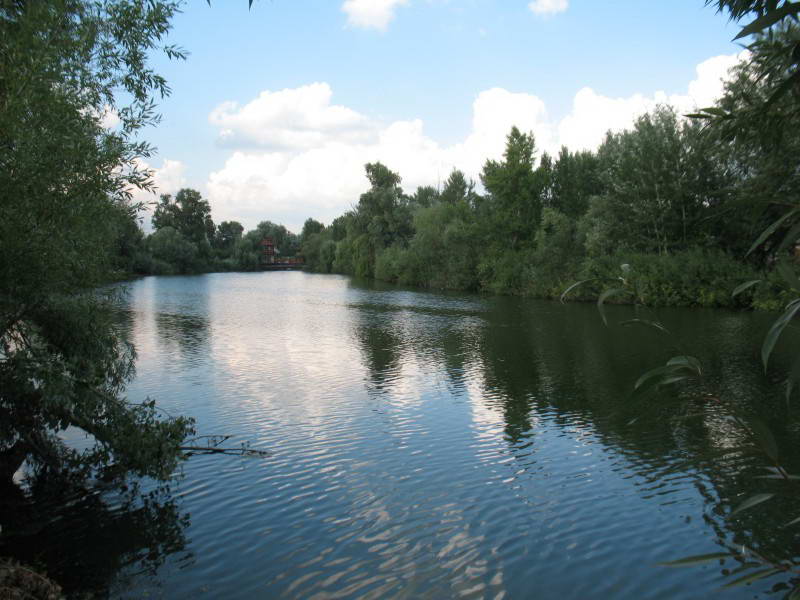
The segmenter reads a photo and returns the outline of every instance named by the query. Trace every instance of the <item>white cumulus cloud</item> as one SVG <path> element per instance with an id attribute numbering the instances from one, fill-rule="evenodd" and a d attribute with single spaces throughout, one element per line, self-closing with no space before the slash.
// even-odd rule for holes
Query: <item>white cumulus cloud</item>
<path id="1" fill-rule="evenodd" d="M 266 219 L 281 222 L 297 232 L 309 216 L 328 223 L 356 203 L 368 184 L 364 175 L 364 163 L 381 161 L 403 177 L 403 188 L 411 194 L 420 185 L 437 185 L 456 167 L 477 182 L 485 160 L 502 158 L 506 137 L 512 126 L 535 135 L 537 150 L 555 154 L 563 144 L 572 150 L 597 148 L 608 130 L 618 131 L 630 127 L 637 117 L 661 104 L 671 103 L 682 113 L 710 104 L 721 94 L 724 75 L 742 55 L 713 57 L 697 66 L 696 78 L 687 85 L 686 93 L 669 95 L 663 92 L 618 98 L 609 97 L 587 87 L 577 91 L 568 114 L 559 119 L 551 117 L 543 100 L 533 93 L 494 88 L 479 92 L 473 101 L 471 128 L 459 142 L 445 146 L 426 134 L 422 119 L 410 119 L 380 124 L 347 107 L 332 105 L 333 93 L 327 84 L 319 83 L 279 92 L 266 91 L 242 107 L 228 102 L 215 109 L 210 117 L 233 152 L 221 168 L 210 174 L 206 188 L 216 221 L 236 219 L 249 228 Z"/>
<path id="2" fill-rule="evenodd" d="M 689 83 L 686 94 L 673 94 L 669 95 L 662 91 L 658 91 L 651 95 L 636 94 L 625 98 L 611 98 L 598 93 L 590 88 L 586 87 L 579 90 L 574 99 L 571 112 L 558 125 L 558 142 L 574 150 L 583 149 L 594 149 L 602 142 L 608 130 L 619 131 L 631 127 L 637 118 L 660 104 L 670 104 L 680 113 L 687 113 L 703 107 L 712 105 L 723 93 L 724 82 L 730 69 L 748 55 L 746 51 L 738 54 L 713 57 L 699 64 L 696 68 L 696 78 Z"/>
<path id="3" fill-rule="evenodd" d="M 274 92 L 264 91 L 255 99 L 241 107 L 233 102 L 225 102 L 214 109 L 209 118 L 210 122 L 219 127 L 219 141 L 221 145 L 234 148 L 253 147 L 274 150 L 293 150 L 314 148 L 333 140 L 346 140 L 352 142 L 365 141 L 374 135 L 374 130 L 366 118 L 354 111 L 343 106 L 331 105 L 332 90 L 327 83 L 314 83 L 299 88 L 282 90 Z"/>
<path id="4" fill-rule="evenodd" d="M 568 8 L 568 0 L 534 0 L 528 4 L 528 8 L 536 15 L 544 16 L 553 15 L 558 13 L 565 12 Z"/>
<path id="5" fill-rule="evenodd" d="M 688 110 L 710 106 L 722 95 L 724 84 L 730 69 L 738 63 L 748 58 L 749 52 L 745 50 L 738 54 L 730 55 L 722 55 L 710 58 L 696 66 L 697 77 L 689 85 L 686 100 L 672 100 L 676 103 L 684 101 L 684 107 Z"/>
<path id="6" fill-rule="evenodd" d="M 342 5 L 341 9 L 347 16 L 348 25 L 361 28 L 373 28 L 381 31 L 385 31 L 388 25 L 395 15 L 396 8 L 407 4 L 409 0 L 346 0 Z"/>

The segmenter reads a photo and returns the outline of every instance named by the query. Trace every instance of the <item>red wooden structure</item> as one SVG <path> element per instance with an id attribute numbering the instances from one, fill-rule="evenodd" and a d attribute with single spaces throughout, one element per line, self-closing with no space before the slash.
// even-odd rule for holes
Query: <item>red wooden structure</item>
<path id="1" fill-rule="evenodd" d="M 262 240 L 260 244 L 262 249 L 261 258 L 261 264 L 266 265 L 270 265 L 275 263 L 275 247 L 273 238 L 267 237 Z"/>
<path id="2" fill-rule="evenodd" d="M 300 257 L 293 257 L 279 258 L 273 238 L 267 237 L 260 242 L 261 251 L 259 260 L 261 269 L 266 270 L 283 270 L 300 269 L 304 267 L 304 259 Z"/>

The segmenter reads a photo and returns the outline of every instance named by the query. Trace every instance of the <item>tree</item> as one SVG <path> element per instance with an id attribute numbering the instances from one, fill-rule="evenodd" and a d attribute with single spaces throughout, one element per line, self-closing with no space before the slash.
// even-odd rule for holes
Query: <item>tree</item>
<path id="1" fill-rule="evenodd" d="M 134 214 L 127 210 L 121 208 L 116 212 L 115 229 L 116 233 L 115 237 L 114 266 L 123 275 L 135 272 L 136 266 L 144 248 L 144 234 Z"/>
<path id="2" fill-rule="evenodd" d="M 585 221 L 593 232 L 588 238 L 597 244 L 595 253 L 605 253 L 611 245 L 618 249 L 663 254 L 698 244 L 714 245 L 716 240 L 709 236 L 711 220 L 720 189 L 724 188 L 726 179 L 719 163 L 714 160 L 712 150 L 699 134 L 699 125 L 680 120 L 673 109 L 663 106 L 637 119 L 632 130 L 608 134 L 598 153 L 602 194 L 592 199 Z"/>
<path id="3" fill-rule="evenodd" d="M 473 181 L 468 181 L 462 171 L 454 169 L 448 177 L 442 190 L 440 196 L 440 200 L 446 203 L 455 204 L 465 202 L 471 206 L 474 204 L 476 195 L 474 191 L 475 185 Z"/>
<path id="4" fill-rule="evenodd" d="M 755 40 L 747 47 L 752 52 L 752 61 L 761 72 L 769 92 L 761 102 L 752 104 L 735 112 L 722 115 L 713 111 L 704 113 L 706 117 L 721 117 L 731 119 L 735 130 L 737 121 L 753 118 L 766 118 L 773 126 L 781 124 L 780 116 L 774 115 L 771 109 L 777 105 L 782 98 L 791 93 L 796 97 L 800 89 L 800 38 L 798 34 L 797 21 L 800 16 L 800 3 L 788 0 L 705 0 L 707 4 L 716 5 L 719 11 L 727 11 L 732 19 L 739 21 L 749 15 L 756 17 L 742 29 L 734 40 L 755 36 Z M 782 31 L 782 35 L 774 35 Z"/>
<path id="5" fill-rule="evenodd" d="M 581 217 L 588 208 L 590 198 L 603 192 L 603 187 L 600 177 L 599 161 L 596 154 L 589 151 L 571 152 L 566 147 L 562 147 L 556 160 L 552 167 L 550 182 L 549 206 L 558 210 L 564 214 L 576 219 Z"/>
<path id="6" fill-rule="evenodd" d="M 474 243 L 477 228 L 470 204 L 466 196 L 455 202 L 441 202 L 430 207 L 421 209 L 414 215 L 415 234 L 408 244 L 408 256 L 405 262 L 408 272 L 400 276 L 402 282 L 442 289 L 473 289 L 477 288 L 476 267 L 478 256 Z"/>
<path id="7" fill-rule="evenodd" d="M 311 235 L 318 234 L 324 230 L 325 226 L 321 223 L 309 217 L 305 222 L 300 236 L 303 241 L 307 240 Z"/>
<path id="8" fill-rule="evenodd" d="M 435 188 L 431 186 L 419 186 L 416 191 L 409 199 L 409 203 L 413 210 L 417 208 L 424 208 L 429 207 L 439 201 L 439 194 Z"/>
<path id="9" fill-rule="evenodd" d="M 169 93 L 165 81 L 148 67 L 146 56 L 159 47 L 172 57 L 181 57 L 180 50 L 162 44 L 179 3 L 165 0 L 58 0 L 39 2 L 2 1 L 0 41 L 0 233 L 0 480 L 7 481 L 25 458 L 39 474 L 82 472 L 114 465 L 116 472 L 168 477 L 180 455 L 180 444 L 193 428 L 189 418 L 162 418 L 153 402 L 133 406 L 121 395 L 134 370 L 134 351 L 116 329 L 112 301 L 93 290 L 108 277 L 113 266 L 114 214 L 136 211 L 129 203 L 131 187 L 152 188 L 148 173 L 138 168 L 137 158 L 149 156 L 150 147 L 136 138 L 138 130 L 155 121 L 154 98 Z M 57 433 L 74 426 L 91 435 L 95 445 L 81 454 L 64 446 Z M 117 114 L 120 123 L 113 130 L 103 127 L 103 116 Z"/>
<path id="10" fill-rule="evenodd" d="M 170 226 L 166 226 L 159 229 L 147 238 L 147 247 L 155 260 L 165 263 L 163 271 L 157 274 L 187 274 L 200 271 L 199 251 L 197 245 L 188 240 L 176 229 Z"/>
<path id="11" fill-rule="evenodd" d="M 227 255 L 232 251 L 237 241 L 241 239 L 244 228 L 238 221 L 224 221 L 217 226 L 217 230 L 214 239 L 214 246 L 219 249 L 225 251 Z"/>
<path id="12" fill-rule="evenodd" d="M 375 263 L 378 253 L 395 243 L 406 243 L 413 233 L 409 203 L 400 186 L 401 177 L 381 163 L 377 162 L 365 164 L 366 175 L 371 185 L 369 190 L 361 195 L 357 207 L 349 224 L 347 244 L 349 248 L 347 252 L 351 257 L 354 275 L 370 277 L 374 275 Z"/>
<path id="13" fill-rule="evenodd" d="M 160 201 L 155 210 L 152 219 L 153 228 L 157 231 L 164 227 L 170 227 L 176 230 L 185 238 L 196 245 L 201 255 L 207 257 L 209 253 L 211 243 L 214 239 L 216 229 L 211 216 L 211 211 L 209 202 L 203 199 L 200 193 L 196 190 L 188 188 L 180 189 L 174 199 L 168 194 L 161 195 Z"/>
<path id="14" fill-rule="evenodd" d="M 245 237 L 251 239 L 253 243 L 257 246 L 264 238 L 271 237 L 274 241 L 277 251 L 283 256 L 294 256 L 298 249 L 299 244 L 297 235 L 288 230 L 285 226 L 269 221 L 262 221 L 257 225 L 256 229 L 247 233 Z"/>
<path id="15" fill-rule="evenodd" d="M 513 126 L 508 136 L 502 163 L 490 159 L 485 163 L 481 177 L 484 186 L 489 194 L 488 203 L 488 217 L 494 225 L 496 239 L 502 239 L 512 249 L 516 249 L 523 243 L 531 239 L 538 226 L 542 207 L 541 196 L 545 186 L 543 181 L 535 175 L 533 165 L 535 154 L 535 141 L 532 133 L 526 135 Z"/>

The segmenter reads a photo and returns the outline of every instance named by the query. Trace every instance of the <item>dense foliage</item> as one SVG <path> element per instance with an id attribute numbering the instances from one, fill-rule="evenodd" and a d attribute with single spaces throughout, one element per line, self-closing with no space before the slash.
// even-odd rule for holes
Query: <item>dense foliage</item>
<path id="1" fill-rule="evenodd" d="M 421 187 L 410 197 L 399 188 L 401 178 L 379 163 L 366 166 L 371 187 L 353 208 L 324 230 L 302 236 L 302 250 L 310 267 L 321 272 L 340 272 L 431 288 L 479 290 L 557 298 L 568 284 L 578 279 L 618 277 L 621 263 L 634 268 L 651 305 L 727 306 L 747 304 L 765 309 L 780 306 L 774 285 L 733 299 L 730 293 L 738 283 L 770 271 L 777 254 L 769 250 L 746 257 L 747 248 L 774 216 L 769 204 L 794 202 L 797 191 L 797 164 L 785 159 L 800 139 L 800 128 L 783 129 L 780 148 L 769 156 L 757 151 L 753 138 L 741 136 L 730 141 L 723 130 L 706 128 L 701 121 L 688 119 L 664 105 L 638 118 L 630 130 L 609 134 L 596 152 L 561 150 L 555 160 L 546 154 L 537 157 L 534 137 L 512 128 L 502 161 L 487 160 L 480 177 L 485 193 L 480 195 L 460 171 L 454 171 L 441 190 Z M 737 102 L 757 65 L 751 62 L 739 64 L 719 106 Z M 597 298 L 599 287 L 585 286 L 580 292 L 584 298 Z M 372 175 L 377 171 L 384 173 L 380 182 Z"/>
<path id="2" fill-rule="evenodd" d="M 159 46 L 171 56 L 180 56 L 179 50 L 161 45 L 178 4 L 168 1 L 124 0 L 54 0 L 47 2 L 4 0 L 0 3 L 0 285 L 0 480 L 7 481 L 24 458 L 40 474 L 114 466 L 117 472 L 167 477 L 174 467 L 180 443 L 192 428 L 189 419 L 160 417 L 154 404 L 130 405 L 121 394 L 133 371 L 134 352 L 119 333 L 112 299 L 94 290 L 113 274 L 122 258 L 134 254 L 139 232 L 131 220 L 136 207 L 129 205 L 131 187 L 148 187 L 148 174 L 137 169 L 137 158 L 148 155 L 149 147 L 135 138 L 138 130 L 154 121 L 153 98 L 168 92 L 165 81 L 148 68 L 145 57 Z M 96 444 L 82 454 L 66 447 L 57 434 L 70 426 L 89 433 Z M 103 121 L 110 114 L 119 120 L 115 128 L 105 128 Z"/>
<path id="3" fill-rule="evenodd" d="M 273 238 L 278 256 L 295 257 L 299 250 L 300 238 L 284 226 L 268 221 L 262 221 L 252 230 L 245 233 L 242 224 L 236 221 L 223 221 L 217 225 L 213 222 L 209 203 L 195 189 L 183 188 L 174 197 L 163 194 L 152 215 L 153 232 L 146 236 L 132 215 L 123 221 L 118 230 L 118 240 L 115 249 L 117 276 L 194 274 L 218 271 L 250 271 L 259 269 L 261 252 L 260 243 L 265 237 Z"/>

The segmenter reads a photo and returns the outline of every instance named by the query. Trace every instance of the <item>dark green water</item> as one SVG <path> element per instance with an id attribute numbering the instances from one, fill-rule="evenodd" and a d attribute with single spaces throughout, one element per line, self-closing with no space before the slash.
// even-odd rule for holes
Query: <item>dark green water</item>
<path id="1" fill-rule="evenodd" d="M 204 455 L 190 459 L 169 495 L 135 508 L 111 502 L 103 516 L 112 525 L 62 524 L 62 539 L 101 550 L 83 561 L 102 560 L 114 597 L 218 598 L 700 598 L 782 597 L 768 591 L 787 578 L 776 577 L 739 590 L 717 592 L 734 561 L 679 570 L 655 566 L 657 562 L 744 545 L 784 556 L 798 555 L 794 531 L 775 528 L 800 513 L 792 494 L 731 518 L 731 509 L 752 492 L 782 490 L 782 483 L 754 478 L 766 460 L 734 449 L 747 442 L 718 402 L 668 394 L 636 400 L 628 395 L 639 374 L 676 354 L 668 341 L 645 329 L 604 327 L 594 306 L 414 291 L 356 283 L 345 277 L 290 273 L 258 273 L 146 279 L 130 284 L 127 327 L 139 353 L 137 378 L 128 391 L 132 401 L 154 396 L 168 412 L 195 415 L 199 433 L 232 435 L 270 453 L 266 460 Z M 704 361 L 708 386 L 745 412 L 762 414 L 785 448 L 797 448 L 799 415 L 785 404 L 777 377 L 764 376 L 758 361 L 758 344 L 772 316 L 674 309 L 660 315 L 688 351 Z M 611 322 L 633 317 L 632 308 L 610 307 Z M 797 452 L 786 455 L 786 464 L 799 473 Z M 775 364 L 787 361 L 793 350 L 784 344 Z"/>

